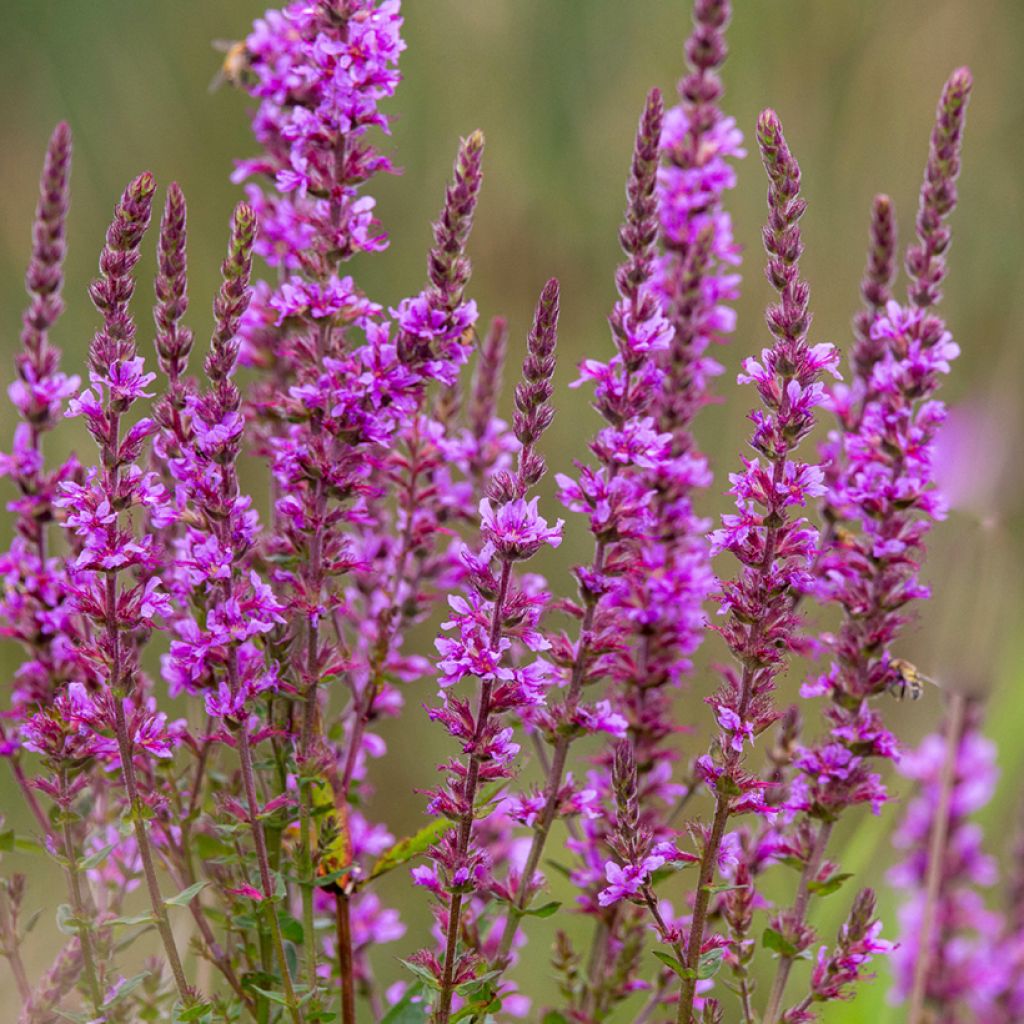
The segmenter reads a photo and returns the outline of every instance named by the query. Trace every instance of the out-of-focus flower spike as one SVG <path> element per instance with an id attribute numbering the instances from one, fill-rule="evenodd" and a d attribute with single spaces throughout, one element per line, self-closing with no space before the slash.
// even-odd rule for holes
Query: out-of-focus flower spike
<path id="1" fill-rule="evenodd" d="M 770 109 L 762 112 L 757 123 L 757 137 L 765 169 L 769 177 L 769 218 L 763 230 L 763 242 L 769 257 L 766 267 L 766 277 L 780 295 L 780 302 L 767 310 L 766 318 L 769 328 L 777 338 L 795 342 L 803 338 L 809 327 L 809 286 L 799 279 L 798 262 L 804 248 L 798 223 L 806 208 L 806 202 L 799 197 L 801 175 L 799 167 L 786 142 L 777 114 Z"/>
<path id="2" fill-rule="evenodd" d="M 485 436 L 497 410 L 497 400 L 500 393 L 508 343 L 508 324 L 504 318 L 497 317 L 492 320 L 489 328 L 480 345 L 466 413 L 469 427 L 474 437 L 479 439 Z"/>
<path id="3" fill-rule="evenodd" d="M 955 70 L 945 84 L 938 106 L 925 173 L 920 195 L 916 226 L 918 241 L 909 247 L 906 256 L 906 267 L 910 280 L 908 294 L 912 305 L 923 309 L 937 304 L 941 298 L 941 285 L 946 273 L 946 255 L 951 235 L 947 220 L 957 202 L 956 180 L 959 174 L 963 132 L 968 102 L 973 82 L 969 68 L 963 67 Z"/>
<path id="4" fill-rule="evenodd" d="M 998 878 L 997 863 L 983 849 L 983 836 L 973 817 L 992 799 L 998 775 L 995 746 L 981 731 L 982 708 L 979 702 L 954 693 L 950 700 L 943 731 L 927 736 L 917 748 L 906 753 L 900 763 L 901 773 L 917 782 L 919 788 L 907 805 L 904 817 L 894 835 L 894 845 L 905 852 L 905 859 L 888 873 L 888 880 L 900 892 L 900 944 L 893 956 L 896 998 L 909 998 L 908 1023 L 920 1024 L 931 1011 L 942 1009 L 944 1020 L 999 1021 L 995 1002 L 1008 985 L 1012 986 L 1013 943 L 1002 942 L 1003 920 L 986 906 L 981 891 Z"/>
<path id="5" fill-rule="evenodd" d="M 877 195 L 873 200 L 868 257 L 860 288 L 865 307 L 857 313 L 853 322 L 856 338 L 852 355 L 852 366 L 857 377 L 867 381 L 875 364 L 884 353 L 884 342 L 872 337 L 872 328 L 878 316 L 893 297 L 891 288 L 896 274 L 897 225 L 894 204 L 888 195 Z"/>
<path id="6" fill-rule="evenodd" d="M 155 282 L 156 302 L 154 308 L 154 319 L 156 326 L 156 350 L 161 370 L 167 375 L 169 383 L 168 396 L 172 404 L 179 409 L 184 406 L 184 391 L 179 381 L 185 370 L 193 342 L 192 331 L 181 322 L 188 308 L 187 283 L 187 209 L 184 195 L 178 183 L 172 182 L 169 186 L 160 228 L 158 247 L 158 271 Z"/>
<path id="7" fill-rule="evenodd" d="M 222 264 L 222 283 L 214 302 L 215 329 L 211 342 L 211 348 L 205 364 L 206 371 L 211 380 L 216 383 L 226 378 L 234 368 L 239 344 L 237 334 L 240 320 L 248 308 L 251 295 L 249 284 L 251 275 L 253 250 L 257 227 L 255 213 L 247 203 L 239 203 L 234 210 L 228 252 Z"/>
<path id="8" fill-rule="evenodd" d="M 18 358 L 18 368 L 24 378 L 28 373 L 34 381 L 49 376 L 56 368 L 60 353 L 48 347 L 48 333 L 62 312 L 63 263 L 66 251 L 66 221 L 69 203 L 69 184 L 72 140 L 69 126 L 62 121 L 55 129 L 49 142 L 40 181 L 40 193 L 32 229 L 32 255 L 26 274 L 25 282 L 31 301 L 22 318 L 21 341 L 24 351 Z"/>
<path id="9" fill-rule="evenodd" d="M 515 388 L 514 432 L 521 445 L 515 497 L 523 497 L 528 489 L 539 481 L 545 470 L 545 461 L 533 448 L 553 419 L 554 411 L 550 401 L 553 391 L 552 380 L 556 362 L 555 355 L 559 309 L 559 282 L 552 278 L 546 284 L 538 301 L 532 326 L 527 339 L 527 353 L 523 365 L 523 378 Z M 503 485 L 500 475 L 495 481 L 495 488 Z"/>
<path id="10" fill-rule="evenodd" d="M 134 357 L 136 326 L 127 309 L 135 288 L 134 269 L 140 257 L 139 247 L 150 220 L 156 183 L 151 173 L 145 172 L 129 183 L 116 207 L 99 263 L 100 275 L 90 286 L 89 295 L 104 319 L 104 327 L 94 338 L 90 348 L 90 369 L 103 376 L 114 363 Z"/>
<path id="11" fill-rule="evenodd" d="M 81 944 L 77 936 L 70 939 L 60 950 L 50 967 L 41 979 L 37 987 L 25 1004 L 18 1019 L 18 1024 L 44 1024 L 54 1019 L 54 1012 L 64 997 L 70 993 L 82 972 L 83 962 Z"/>
<path id="12" fill-rule="evenodd" d="M 655 88 L 649 92 L 637 131 L 630 175 L 627 184 L 627 203 L 626 218 L 619 235 L 620 245 L 629 258 L 619 268 L 616 278 L 617 287 L 622 297 L 636 303 L 640 286 L 648 281 L 658 232 L 657 201 L 655 194 L 657 168 L 660 155 L 659 146 L 664 107 L 660 90 Z"/>
<path id="13" fill-rule="evenodd" d="M 462 303 L 471 272 L 471 265 L 465 250 L 482 181 L 483 133 L 477 130 L 462 141 L 455 164 L 453 181 L 446 189 L 445 202 L 438 220 L 433 226 L 435 243 L 428 256 L 428 276 L 438 295 L 441 307 L 451 313 Z"/>

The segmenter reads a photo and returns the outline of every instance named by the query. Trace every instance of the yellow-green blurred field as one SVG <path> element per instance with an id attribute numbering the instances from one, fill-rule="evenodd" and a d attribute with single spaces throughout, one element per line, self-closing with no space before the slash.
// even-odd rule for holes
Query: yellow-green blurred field
<path id="1" fill-rule="evenodd" d="M 963 351 L 945 395 L 975 418 L 977 440 L 956 454 L 956 470 L 978 496 L 937 530 L 926 573 L 937 592 L 901 651 L 932 676 L 991 689 L 990 732 L 999 742 L 1003 784 L 986 817 L 997 852 L 1022 799 L 1018 781 L 1024 761 L 1024 671 L 1020 666 L 1021 467 L 1024 463 L 1024 8 L 1023 0 L 736 0 L 725 104 L 748 136 L 761 107 L 776 107 L 803 168 L 807 200 L 805 273 L 812 285 L 813 337 L 846 346 L 863 261 L 869 203 L 877 190 L 894 196 L 904 239 L 910 232 L 935 101 L 948 71 L 966 62 L 975 75 L 944 313 Z M 391 109 L 398 115 L 389 147 L 405 173 L 374 186 L 392 249 L 352 265 L 357 279 L 374 297 L 390 303 L 420 288 L 429 233 L 460 134 L 482 127 L 487 137 L 484 192 L 471 244 L 475 294 L 484 315 L 506 314 L 516 340 L 524 337 L 535 296 L 549 275 L 563 281 L 558 415 L 546 443 L 552 468 L 565 469 L 597 422 L 582 392 L 566 390 L 579 358 L 607 353 L 617 229 L 635 120 L 649 85 L 671 91 L 681 71 L 681 44 L 690 23 L 686 0 L 406 0 L 405 81 Z M 208 92 L 220 59 L 210 40 L 238 38 L 263 5 L 253 0 L 1 0 L 0 13 L 0 378 L 16 350 L 36 177 L 53 123 L 67 118 L 75 135 L 66 314 L 54 334 L 71 370 L 79 368 L 96 321 L 85 294 L 113 202 L 127 178 L 147 167 L 164 183 L 177 178 L 190 201 L 191 325 L 204 337 L 230 210 L 240 193 L 228 180 L 233 158 L 252 153 L 244 97 L 229 88 Z M 714 459 L 718 479 L 705 511 L 724 510 L 723 484 L 741 449 L 750 394 L 732 384 L 740 357 L 767 343 L 760 312 L 769 298 L 758 241 L 766 188 L 757 156 L 746 158 L 730 205 L 746 255 L 739 329 L 723 355 L 722 402 L 702 413 L 701 443 Z M 424 787 L 444 749 L 444 737 L 421 716 L 378 778 L 377 814 L 401 834 L 419 826 Z M 892 808 L 878 820 L 858 819 L 838 837 L 843 866 L 883 890 Z M 393 959 L 423 941 L 427 920 L 423 898 L 402 879 L 390 879 L 388 896 L 398 902 L 410 927 L 406 940 L 376 954 L 383 975 L 397 977 Z M 851 1004 L 830 1011 L 826 1021 L 898 1021 L 901 1013 L 884 1002 L 884 975 Z M 558 921 L 538 921 L 522 974 L 541 1001 L 552 993 L 546 974 L 547 943 Z M 890 708 L 908 742 L 936 724 L 942 697 L 933 690 L 919 703 Z M 586 556 L 587 536 L 577 530 L 547 567 L 554 585 L 568 590 L 567 564 Z M 153 239 L 148 239 L 136 306 L 143 351 L 149 343 Z M 49 960 L 54 932 L 49 911 L 30 941 L 29 958 L 37 966 Z M 0 808 L 10 821 L 28 828 L 6 775 L 0 778 Z M 848 893 L 823 902 L 818 919 L 826 936 L 834 932 Z M 17 1012 L 5 965 L 0 965 L 0 1020 L 13 1020 Z M 696 679 L 686 718 L 701 721 L 711 676 Z M 45 868 L 36 878 L 36 900 L 52 907 L 52 874 Z M 85 437 L 69 424 L 57 437 L 91 457 Z M 410 719 L 434 688 L 428 679 L 409 700 Z M 0 408 L 0 445 L 7 445 L 15 418 Z M 17 652 L 0 651 L 0 672 L 11 673 Z M 30 863 L 9 856 L 3 868 L 33 871 Z M 712 637 L 704 657 L 717 660 L 723 652 Z"/>

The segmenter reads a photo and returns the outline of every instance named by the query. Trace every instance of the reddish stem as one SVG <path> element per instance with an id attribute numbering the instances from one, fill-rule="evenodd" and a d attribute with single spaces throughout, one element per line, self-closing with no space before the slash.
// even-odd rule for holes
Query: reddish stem
<path id="1" fill-rule="evenodd" d="M 451 898 L 446 933 L 446 949 L 441 986 L 432 1018 L 432 1024 L 448 1024 L 454 988 L 456 949 L 461 919 L 462 893 L 454 893 Z M 475 752 L 470 755 L 469 766 L 463 792 L 464 812 L 459 823 L 457 858 L 460 862 L 467 854 L 471 837 L 479 778 L 480 760 Z M 503 561 L 498 591 L 495 601 L 490 634 L 490 645 L 492 649 L 496 646 L 501 634 L 502 610 L 507 596 L 511 575 L 511 562 Z M 478 746 L 489 720 L 492 680 L 485 680 L 482 685 L 480 703 L 473 740 L 474 749 Z"/>

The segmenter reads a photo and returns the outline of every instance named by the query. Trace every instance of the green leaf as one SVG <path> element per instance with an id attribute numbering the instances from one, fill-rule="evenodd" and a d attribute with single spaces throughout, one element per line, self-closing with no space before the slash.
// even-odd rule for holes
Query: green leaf
<path id="1" fill-rule="evenodd" d="M 32 912 L 22 930 L 22 935 L 25 936 L 30 935 L 42 914 L 42 907 Z"/>
<path id="2" fill-rule="evenodd" d="M 58 930 L 64 934 L 73 936 L 78 934 L 82 923 L 76 918 L 70 905 L 66 904 L 62 904 L 58 906 L 56 914 L 56 922 Z"/>
<path id="3" fill-rule="evenodd" d="M 298 972 L 298 955 L 294 944 L 289 942 L 284 945 L 285 956 L 289 973 L 293 977 L 297 976 Z"/>
<path id="4" fill-rule="evenodd" d="M 693 862 L 682 860 L 677 861 L 670 861 L 653 872 L 650 877 L 650 882 L 653 887 L 657 887 L 667 879 L 672 878 L 680 871 L 696 866 Z"/>
<path id="5" fill-rule="evenodd" d="M 724 959 L 724 949 L 720 948 L 714 948 L 700 956 L 697 972 L 698 979 L 703 980 L 711 978 L 719 971 Z"/>
<path id="6" fill-rule="evenodd" d="M 429 987 L 435 990 L 439 989 L 439 985 L 433 974 L 427 968 L 415 963 L 401 959 L 399 959 L 399 963 L 420 979 Z"/>
<path id="7" fill-rule="evenodd" d="M 69 1024 L 88 1024 L 95 1019 L 93 1014 L 74 1012 L 66 1010 L 55 1010 L 53 1011 L 61 1020 L 69 1022 Z"/>
<path id="8" fill-rule="evenodd" d="M 849 878 L 853 877 L 851 873 L 837 873 L 822 881 L 812 881 L 808 883 L 808 893 L 822 897 L 832 894 L 837 891 Z"/>
<path id="9" fill-rule="evenodd" d="M 0 852 L 12 852 L 15 848 L 16 837 L 13 829 L 0 831 Z"/>
<path id="10" fill-rule="evenodd" d="M 261 988 L 255 985 L 250 985 L 251 989 L 268 1000 L 279 1005 L 288 1006 L 287 998 L 281 993 Z"/>
<path id="11" fill-rule="evenodd" d="M 429 1005 L 423 997 L 424 993 L 422 985 L 414 984 L 405 994 L 401 1000 L 389 1009 L 385 1016 L 381 1019 L 380 1024 L 424 1024 L 428 1019 Z M 413 1002 L 416 998 L 419 1002 Z"/>
<path id="12" fill-rule="evenodd" d="M 304 929 L 302 923 L 290 915 L 282 913 L 279 917 L 282 935 L 286 940 L 300 945 L 304 940 Z"/>
<path id="13" fill-rule="evenodd" d="M 731 891 L 742 890 L 748 889 L 750 885 L 736 885 L 725 883 L 721 883 L 702 887 L 704 891 L 710 894 L 718 894 Z"/>
<path id="14" fill-rule="evenodd" d="M 524 916 L 528 916 L 540 918 L 548 918 L 555 914 L 562 904 L 556 901 L 553 901 L 534 908 L 529 908 L 524 911 Z"/>
<path id="15" fill-rule="evenodd" d="M 82 870 L 89 870 L 95 868 L 104 861 L 116 844 L 112 843 L 99 850 L 88 857 L 80 861 L 79 865 Z"/>
<path id="16" fill-rule="evenodd" d="M 192 1022 L 198 1022 L 210 1020 L 212 1015 L 213 1009 L 212 1005 L 205 1003 L 201 1003 L 192 1006 L 186 1009 L 179 1009 L 175 1018 L 175 1024 L 192 1024 Z"/>
<path id="17" fill-rule="evenodd" d="M 332 1011 L 325 1008 L 311 1011 L 306 1010 L 305 1015 L 305 1019 L 312 1024 L 329 1024 L 337 1020 L 337 1014 Z"/>
<path id="18" fill-rule="evenodd" d="M 216 836 L 202 832 L 190 838 L 196 853 L 203 862 L 215 861 L 232 853 L 231 848 L 226 844 L 219 841 Z"/>
<path id="19" fill-rule="evenodd" d="M 151 912 L 147 912 L 138 915 L 127 917 L 121 917 L 110 920 L 108 923 L 112 925 L 129 926 L 134 926 L 142 924 L 155 924 L 157 919 Z"/>
<path id="20" fill-rule="evenodd" d="M 567 1018 L 559 1012 L 555 1010 L 549 1010 L 543 1017 L 541 1024 L 570 1024 Z"/>
<path id="21" fill-rule="evenodd" d="M 491 981 L 500 976 L 502 972 L 498 970 L 493 970 L 463 983 L 459 985 L 455 988 L 456 993 L 462 996 L 471 996 L 485 988 Z"/>
<path id="22" fill-rule="evenodd" d="M 167 905 L 172 906 L 176 906 L 187 907 L 196 896 L 206 887 L 210 884 L 207 880 L 202 880 L 191 885 L 174 896 L 166 898 L 163 902 Z"/>
<path id="23" fill-rule="evenodd" d="M 653 955 L 663 963 L 674 971 L 679 977 L 684 979 L 693 977 L 695 972 L 679 963 L 675 956 L 662 950 L 653 950 Z"/>
<path id="24" fill-rule="evenodd" d="M 799 952 L 796 946 L 778 931 L 770 927 L 765 929 L 762 938 L 762 944 L 764 948 L 774 951 L 785 957 L 796 957 Z"/>
<path id="25" fill-rule="evenodd" d="M 32 854 L 45 852 L 45 848 L 42 844 L 31 838 L 23 836 L 15 836 L 14 843 L 15 850 L 19 852 Z"/>
<path id="26" fill-rule="evenodd" d="M 570 878 L 572 873 L 570 868 L 558 862 L 548 858 L 545 863 L 551 868 L 561 874 L 566 878 Z"/>
<path id="27" fill-rule="evenodd" d="M 374 864 L 367 879 L 372 880 L 423 853 L 446 833 L 454 827 L 454 823 L 441 817 L 433 821 L 413 835 L 400 840 L 382 854 Z"/>
<path id="28" fill-rule="evenodd" d="M 742 794 L 742 790 L 735 780 L 730 775 L 722 774 L 716 782 L 716 791 L 721 795 L 731 797 L 737 797 Z"/>
<path id="29" fill-rule="evenodd" d="M 124 998 L 131 992 L 142 984 L 150 975 L 150 971 L 144 971 L 127 980 L 119 986 L 113 996 L 103 1004 L 103 1009 L 105 1010 Z"/>
<path id="30" fill-rule="evenodd" d="M 457 1024 L 457 1022 L 466 1021 L 470 1024 L 478 1024 L 481 1020 L 494 1024 L 495 1018 L 488 1012 L 484 1017 L 480 1015 L 491 1009 L 500 1009 L 500 1003 L 496 999 L 492 999 L 485 1004 L 481 1003 L 469 1002 L 450 1017 L 451 1024 Z"/>
<path id="31" fill-rule="evenodd" d="M 313 882 L 314 888 L 324 888 L 332 885 L 341 879 L 346 878 L 352 874 L 352 865 L 340 870 L 317 876 Z M 303 879 L 291 879 L 300 885 L 303 885 Z"/>

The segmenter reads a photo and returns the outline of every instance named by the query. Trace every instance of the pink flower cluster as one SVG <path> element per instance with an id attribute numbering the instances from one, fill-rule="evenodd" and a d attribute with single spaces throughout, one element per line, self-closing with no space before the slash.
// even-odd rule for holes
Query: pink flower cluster
<path id="1" fill-rule="evenodd" d="M 884 773 L 900 752 L 878 698 L 912 684 L 914 672 L 892 647 L 918 598 L 924 537 L 945 510 L 933 483 L 933 444 L 945 410 L 933 395 L 959 351 L 933 310 L 944 278 L 970 75 L 955 71 L 940 103 L 908 267 L 908 303 L 894 302 L 895 224 L 891 201 L 877 199 L 847 382 L 839 381 L 839 349 L 810 340 L 810 288 L 801 275 L 801 172 L 773 110 L 759 116 L 755 138 L 767 175 L 768 347 L 744 361 L 737 381 L 757 394 L 749 449 L 728 479 L 733 506 L 715 529 L 696 510 L 713 478 L 695 431 L 720 368 L 709 352 L 735 330 L 739 254 L 726 205 L 744 140 L 720 104 L 730 0 L 696 0 L 678 103 L 666 111 L 657 88 L 647 94 L 632 150 L 607 353 L 591 352 L 578 369 L 600 423 L 578 460 L 553 476 L 565 520 L 545 506 L 546 432 L 553 419 L 560 285 L 552 278 L 540 293 L 507 415 L 500 388 L 514 333 L 501 317 L 479 330 L 468 249 L 482 179 L 483 135 L 462 139 L 433 233 L 423 288 L 390 306 L 365 292 L 350 261 L 387 248 L 369 186 L 394 167 L 380 148 L 404 44 L 399 0 L 299 0 L 266 14 L 229 54 L 229 78 L 251 96 L 258 155 L 237 164 L 247 199 L 234 209 L 208 346 L 190 368 L 186 197 L 171 183 L 158 230 L 152 369 L 131 310 L 157 186 L 149 173 L 134 178 L 117 204 L 89 295 L 100 316 L 83 379 L 65 374 L 48 336 L 61 311 L 71 133 L 58 126 L 44 164 L 12 400 L 19 422 L 0 471 L 13 485 L 14 540 L 1 558 L 0 632 L 25 652 L 0 721 L 0 749 L 33 817 L 34 840 L 0 831 L 0 852 L 42 848 L 56 860 L 68 893 L 56 916 L 67 941 L 37 986 L 25 972 L 24 877 L 0 879 L 0 954 L 11 963 L 24 1020 L 354 1023 L 359 1019 L 425 1024 L 526 1017 L 567 1024 L 673 1016 L 679 1024 L 804 1024 L 870 976 L 874 959 L 892 952 L 869 889 L 853 895 L 835 941 L 823 944 L 812 925 L 814 901 L 840 890 L 849 876 L 828 849 L 836 822 L 865 804 L 878 814 L 891 799 Z M 992 915 L 974 890 L 995 874 L 968 816 L 988 798 L 992 763 L 972 709 L 952 744 L 933 740 L 903 765 L 923 786 L 898 837 L 909 857 L 894 879 L 913 893 L 903 923 L 929 940 L 897 950 L 898 993 L 1008 1023 L 1020 1015 L 1023 914 Z M 378 879 L 397 870 L 433 912 L 396 983 L 379 948 L 407 934 Z M 519 961 L 535 920 L 557 914 L 584 927 L 556 929 L 552 959 L 560 1005 L 540 1008 Z M 818 659 L 801 694 L 828 699 L 817 729 L 778 699 L 777 682 L 802 658 Z M 94 457 L 47 464 L 47 439 L 65 417 L 81 423 L 96 446 Z M 389 744 L 396 779 L 423 795 L 424 816 L 393 835 L 400 801 L 377 789 Z M 702 701 L 687 694 L 699 645 L 716 633 L 719 686 Z M 593 549 L 566 579 L 553 553 L 575 530 Z M 424 723 L 449 750 L 433 778 L 421 771 Z M 121 974 L 122 950 L 154 934 L 137 977 Z M 815 460 L 801 450 L 826 412 L 836 423 Z M 822 631 L 806 599 L 837 606 L 839 626 Z M 992 967 L 994 934 L 1012 957 Z"/>

